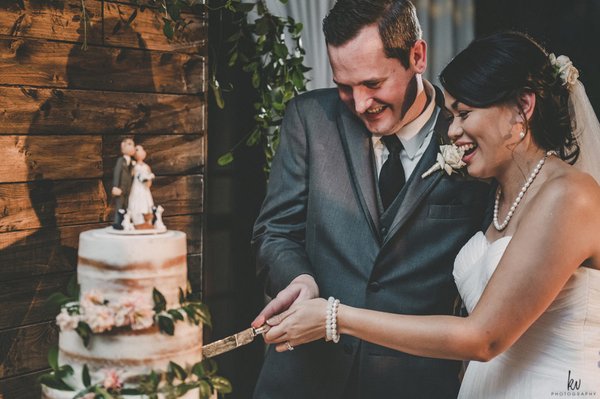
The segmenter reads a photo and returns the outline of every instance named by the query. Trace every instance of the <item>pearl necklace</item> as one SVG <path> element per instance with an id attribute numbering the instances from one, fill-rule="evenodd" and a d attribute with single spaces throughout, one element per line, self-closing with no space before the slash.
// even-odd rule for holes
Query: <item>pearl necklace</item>
<path id="1" fill-rule="evenodd" d="M 527 190 L 537 176 L 545 162 L 547 158 L 551 155 L 555 155 L 557 153 L 554 151 L 548 151 L 544 156 L 538 163 L 521 189 L 519 193 L 511 206 L 509 211 L 507 215 L 502 224 L 499 224 L 498 220 L 499 202 L 501 194 L 501 188 L 499 187 L 496 194 L 494 209 L 493 220 L 493 224 L 496 230 L 500 231 L 504 230 L 507 226 L 515 211 L 522 199 Z"/>

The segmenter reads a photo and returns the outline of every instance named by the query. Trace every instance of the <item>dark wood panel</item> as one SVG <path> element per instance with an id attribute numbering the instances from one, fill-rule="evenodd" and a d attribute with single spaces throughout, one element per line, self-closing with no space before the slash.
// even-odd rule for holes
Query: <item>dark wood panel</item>
<path id="1" fill-rule="evenodd" d="M 39 399 L 41 396 L 41 388 L 37 380 L 45 371 L 39 371 L 15 377 L 8 378 L 0 381 L 0 399 Z"/>
<path id="2" fill-rule="evenodd" d="M 110 2 L 104 2 L 104 44 L 119 47 L 128 47 L 189 53 L 206 54 L 207 38 L 208 33 L 204 15 L 182 14 L 185 20 L 190 22 L 182 34 L 170 41 L 164 34 L 163 29 L 162 15 L 147 9 L 143 12 L 138 12 L 137 17 L 128 27 L 125 23 L 136 8 L 134 6 Z M 115 33 L 115 27 L 119 24 L 120 28 Z"/>
<path id="3" fill-rule="evenodd" d="M 108 201 L 101 179 L 93 180 L 56 181 L 44 180 L 36 182 L 0 184 L 0 209 L 4 210 L 0 216 L 0 232 L 4 232 L 45 227 L 90 223 L 107 220 L 108 208 Z"/>
<path id="4" fill-rule="evenodd" d="M 0 84 L 25 85 L 65 88 L 170 93 L 184 93 L 191 94 L 203 92 L 203 88 L 205 63 L 203 57 L 195 54 L 183 54 L 132 49 L 124 49 L 89 46 L 87 50 L 82 50 L 80 44 L 74 44 L 34 39 L 14 38 L 0 38 Z"/>
<path id="5" fill-rule="evenodd" d="M 186 176 L 158 176 L 155 181 L 152 187 L 152 191 L 155 204 L 161 204 L 165 209 L 164 216 L 177 215 L 183 215 L 199 213 L 203 211 L 203 175 L 188 175 Z"/>
<path id="6" fill-rule="evenodd" d="M 205 100 L 202 96 L 161 94 L 51 89 L 40 89 L 28 87 L 0 87 L 0 134 L 24 134 L 31 133 L 64 135 L 79 134 L 178 134 L 201 133 L 205 131 Z"/>
<path id="7" fill-rule="evenodd" d="M 45 180 L 37 182 L 0 184 L 0 207 L 3 211 L 0 215 L 0 232 L 34 229 L 45 227 L 73 225 L 109 221 L 112 217 L 110 205 L 102 180 L 92 180 L 53 181 Z M 202 175 L 190 175 L 188 176 L 160 176 L 155 179 L 152 190 L 155 203 L 162 205 L 165 209 L 164 216 L 202 213 L 203 179 Z M 107 180 L 106 187 L 110 184 Z"/>
<path id="8" fill-rule="evenodd" d="M 147 153 L 146 163 L 151 166 L 153 173 L 158 175 L 181 174 L 196 174 L 202 172 L 202 168 L 204 164 L 205 158 L 204 150 L 205 146 L 205 137 L 201 135 L 160 135 L 156 136 L 144 135 L 133 137 L 136 143 L 142 145 Z M 120 155 L 120 143 L 126 136 L 104 136 L 103 141 L 103 154 L 104 175 L 110 177 L 117 159 Z"/>
<path id="9" fill-rule="evenodd" d="M 0 2 L 0 34 L 19 37 L 31 37 L 83 42 L 83 30 L 81 24 L 81 0 L 24 0 L 25 10 L 19 7 L 16 1 L 4 0 Z M 89 22 L 87 34 L 88 43 L 100 44 L 102 40 L 102 5 L 100 1 L 91 0 L 85 1 Z"/>
<path id="10" fill-rule="evenodd" d="M 46 228 L 23 231 L 0 233 L 0 282 L 4 282 L 51 273 L 74 271 L 77 261 L 77 253 L 79 234 L 84 231 L 94 228 L 105 227 L 107 223 L 83 225 L 56 228 Z"/>
<path id="11" fill-rule="evenodd" d="M 187 261 L 188 263 L 188 278 L 192 287 L 194 293 L 202 295 L 203 280 L 202 277 L 202 260 L 203 258 L 201 254 L 195 255 L 188 255 Z"/>
<path id="12" fill-rule="evenodd" d="M 47 303 L 48 297 L 54 293 L 59 292 L 66 292 L 67 282 L 73 277 L 73 272 L 68 273 L 56 274 L 44 274 L 6 282 L 0 282 L 0 303 L 11 312 L 0 312 L 0 330 L 6 329 L 11 327 L 28 325 L 44 321 L 53 320 L 57 313 Z"/>
<path id="13" fill-rule="evenodd" d="M 21 135 L 17 136 L 0 136 L 0 182 L 23 182 L 42 179 L 92 178 L 102 176 L 102 160 L 101 153 L 102 138 L 98 136 L 32 136 Z"/>
<path id="14" fill-rule="evenodd" d="M 43 369 L 47 367 L 47 355 L 48 351 L 52 346 L 56 346 L 58 341 L 58 332 L 54 322 L 44 322 L 36 325 L 5 330 L 0 332 L 0 378 L 5 378 Z"/>

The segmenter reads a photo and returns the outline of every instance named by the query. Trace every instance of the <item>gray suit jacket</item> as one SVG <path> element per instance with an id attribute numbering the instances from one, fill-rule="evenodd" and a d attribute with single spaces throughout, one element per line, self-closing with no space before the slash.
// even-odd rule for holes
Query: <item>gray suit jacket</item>
<path id="1" fill-rule="evenodd" d="M 457 294 L 452 275 L 453 261 L 458 251 L 480 226 L 490 186 L 454 174 L 450 176 L 438 172 L 422 180 L 421 174 L 435 163 L 441 136 L 446 134 L 447 122 L 439 116 L 431 143 L 397 199 L 398 210 L 387 228 L 380 221 L 381 206 L 378 194 L 369 131 L 341 102 L 335 89 L 323 89 L 304 94 L 290 102 L 283 123 L 280 145 L 274 160 L 266 198 L 255 226 L 254 237 L 258 266 L 267 272 L 267 291 L 273 296 L 297 276 L 304 273 L 314 276 L 323 298 L 333 296 L 348 305 L 394 313 L 427 315 L 434 314 L 451 314 Z M 458 387 L 459 362 L 413 356 L 343 335 L 339 344 L 317 342 L 300 346 L 293 352 L 277 353 L 269 349 L 255 392 L 255 398 L 343 398 L 346 387 L 350 385 L 357 398 L 455 398 Z M 350 381 L 353 364 L 355 369 Z"/>
<path id="2" fill-rule="evenodd" d="M 115 214 L 120 209 L 126 209 L 128 205 L 128 199 L 131 186 L 132 182 L 132 166 L 127 164 L 126 160 L 124 156 L 120 156 L 117 160 L 115 167 L 113 171 L 113 187 L 117 187 L 122 190 L 122 194 L 115 198 Z"/>

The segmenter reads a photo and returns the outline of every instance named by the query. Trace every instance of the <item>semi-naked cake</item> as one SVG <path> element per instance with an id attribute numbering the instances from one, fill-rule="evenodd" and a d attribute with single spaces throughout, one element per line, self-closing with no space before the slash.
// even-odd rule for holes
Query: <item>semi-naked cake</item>
<path id="1" fill-rule="evenodd" d="M 108 397 L 141 398 L 151 397 L 148 386 L 154 385 L 158 398 L 177 397 L 186 399 L 208 397 L 206 388 L 218 387 L 223 382 L 219 376 L 216 384 L 207 377 L 202 381 L 203 367 L 197 365 L 202 359 L 202 323 L 197 319 L 199 304 L 195 306 L 186 301 L 187 285 L 186 234 L 176 231 L 167 231 L 160 234 L 128 234 L 109 228 L 86 231 L 80 235 L 77 274 L 80 291 L 79 301 L 65 304 L 56 320 L 61 330 L 59 337 L 58 362 L 49 378 L 57 380 L 50 384 L 42 384 L 42 398 L 57 399 L 80 397 L 87 399 Z M 63 383 L 73 390 L 55 389 Z M 145 382 L 145 395 L 138 389 Z M 190 369 L 197 364 L 195 372 Z"/>

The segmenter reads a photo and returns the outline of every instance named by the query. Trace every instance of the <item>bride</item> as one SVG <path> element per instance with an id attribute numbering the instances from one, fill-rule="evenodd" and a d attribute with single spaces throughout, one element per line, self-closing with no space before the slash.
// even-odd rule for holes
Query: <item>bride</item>
<path id="1" fill-rule="evenodd" d="M 455 260 L 454 273 L 455 281 L 468 312 L 468 317 L 399 315 L 349 307 L 332 298 L 300 302 L 267 322 L 273 326 L 264 338 L 282 351 L 322 338 L 336 342 L 342 333 L 417 356 L 470 360 L 463 380 L 459 398 L 546 398 L 564 396 L 600 395 L 600 186 L 600 162 L 593 158 L 600 156 L 600 128 L 575 69 L 567 58 L 550 56 L 533 40 L 519 33 L 501 33 L 474 42 L 451 62 L 441 74 L 440 79 L 446 91 L 446 106 L 450 114 L 449 138 L 464 152 L 463 160 L 470 175 L 481 179 L 493 178 L 497 185 L 493 221 L 486 231 L 477 233 L 462 249 Z"/>

